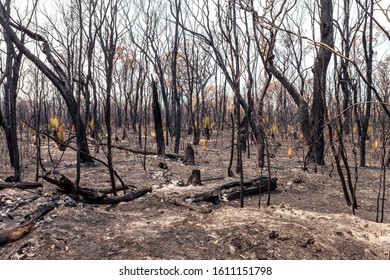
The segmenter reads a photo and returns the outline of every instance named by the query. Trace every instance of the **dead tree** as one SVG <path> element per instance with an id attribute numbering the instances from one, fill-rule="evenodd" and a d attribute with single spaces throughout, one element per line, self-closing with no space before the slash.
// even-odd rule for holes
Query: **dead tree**
<path id="1" fill-rule="evenodd" d="M 46 205 L 41 205 L 37 210 L 30 214 L 26 215 L 26 219 L 17 226 L 11 229 L 6 230 L 0 233 L 0 246 L 16 241 L 22 238 L 31 232 L 31 231 L 38 221 L 44 216 L 51 211 L 55 209 L 56 206 L 54 202 Z"/>
<path id="2" fill-rule="evenodd" d="M 315 61 L 313 69 L 313 99 L 311 111 L 311 125 L 313 132 L 311 142 L 314 148 L 311 158 L 315 160 L 316 164 L 320 165 L 324 165 L 324 152 L 325 148 L 324 127 L 325 110 L 326 100 L 325 96 L 326 88 L 326 76 L 327 70 L 332 54 L 332 52 L 324 48 L 320 48 Z M 320 25 L 321 43 L 331 48 L 334 48 L 333 24 L 333 7 L 332 0 L 321 0 L 320 3 L 321 10 L 320 11 Z"/>
<path id="3" fill-rule="evenodd" d="M 108 196 L 106 192 L 98 191 L 88 188 L 78 187 L 78 194 L 83 198 L 85 202 L 93 204 L 117 204 L 121 202 L 126 202 L 131 201 L 143 196 L 152 191 L 152 189 L 148 187 L 126 194 L 122 196 Z M 44 180 L 58 187 L 60 192 L 64 193 L 68 195 L 73 195 L 74 191 L 76 187 L 74 183 L 68 178 L 62 174 L 58 173 L 53 174 L 47 174 L 42 177 Z"/>
<path id="4" fill-rule="evenodd" d="M 192 202 L 198 202 L 205 201 L 213 203 L 218 203 L 225 200 L 233 200 L 241 198 L 241 192 L 240 181 L 235 181 L 216 187 L 214 190 L 202 193 L 196 195 L 192 198 Z M 259 177 L 252 180 L 242 182 L 244 194 L 243 192 L 243 196 L 255 195 L 261 193 L 269 192 L 267 190 L 273 191 L 277 189 L 277 178 L 273 178 L 269 179 L 268 177 Z"/>
<path id="5" fill-rule="evenodd" d="M 14 189 L 14 188 L 19 189 L 32 189 L 39 188 L 43 187 L 42 183 L 38 182 L 7 182 L 5 183 L 0 183 L 0 190 L 7 189 L 7 188 Z"/>
<path id="6" fill-rule="evenodd" d="M 9 177 L 9 179 L 16 182 L 20 180 L 21 172 L 21 168 L 19 150 L 17 132 L 16 106 L 18 89 L 18 83 L 23 54 L 21 52 L 17 53 L 11 38 L 9 31 L 5 30 L 4 35 L 4 39 L 6 46 L 6 52 L 7 54 L 6 59 L 5 72 L 3 77 L 0 77 L 0 83 L 4 78 L 4 112 L 0 107 L 0 126 L 4 129 L 9 155 L 11 165 L 14 169 L 14 175 Z M 5 5 L 7 9 L 4 14 L 9 22 L 10 19 L 10 9 L 11 1 L 7 0 Z"/>
<path id="7" fill-rule="evenodd" d="M 151 82 L 152 90 L 152 106 L 154 119 L 154 123 L 156 136 L 157 148 L 157 152 L 158 156 L 163 157 L 165 157 L 165 149 L 164 136 L 162 122 L 160 105 L 158 99 L 158 94 L 156 82 L 152 78 L 152 84 Z"/>
<path id="8" fill-rule="evenodd" d="M 201 177 L 201 173 L 200 170 L 196 169 L 191 171 L 193 172 L 192 173 L 187 182 L 187 185 L 191 185 L 195 186 L 202 185 Z"/>
<path id="9" fill-rule="evenodd" d="M 178 79 L 177 70 L 178 65 L 177 61 L 179 48 L 179 19 L 181 8 L 181 0 L 176 0 L 171 2 L 171 12 L 175 18 L 175 26 L 173 47 L 172 56 L 171 68 L 172 78 L 173 102 L 175 103 L 172 111 L 176 108 L 175 117 L 175 139 L 174 152 L 179 153 L 180 142 L 181 134 L 181 123 L 182 119 L 181 114 L 181 99 L 178 90 Z"/>
<path id="10" fill-rule="evenodd" d="M 16 48 L 24 55 L 35 64 L 35 65 L 53 84 L 58 90 L 65 102 L 70 116 L 71 116 L 73 124 L 80 129 L 76 132 L 79 136 L 81 156 L 82 161 L 86 162 L 90 161 L 88 144 L 84 124 L 81 118 L 77 118 L 77 103 L 70 86 L 67 82 L 69 78 L 66 71 L 61 66 L 58 61 L 54 56 L 52 50 L 53 49 L 49 42 L 44 36 L 32 31 L 25 27 L 14 23 L 6 16 L 7 14 L 3 4 L 0 2 L 0 24 L 3 28 Z M 41 49 L 51 67 L 47 66 L 38 56 L 34 54 L 28 49 L 23 41 L 19 39 L 14 29 L 17 29 L 34 40 L 41 43 Z"/>

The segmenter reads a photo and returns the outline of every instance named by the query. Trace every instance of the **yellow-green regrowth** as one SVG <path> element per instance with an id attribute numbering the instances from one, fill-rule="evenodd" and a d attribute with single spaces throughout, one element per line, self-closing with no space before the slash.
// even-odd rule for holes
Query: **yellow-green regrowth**
<path id="1" fill-rule="evenodd" d="M 59 127 L 59 123 L 60 123 L 58 118 L 56 117 L 51 117 L 49 121 L 50 122 L 50 126 L 52 130 L 53 131 L 57 131 L 58 127 Z"/>
<path id="2" fill-rule="evenodd" d="M 204 122 L 205 128 L 209 128 L 210 122 L 210 118 L 209 117 L 205 117 Z"/>
<path id="3" fill-rule="evenodd" d="M 93 133 L 95 130 L 95 122 L 93 117 L 90 121 L 90 128 Z"/>

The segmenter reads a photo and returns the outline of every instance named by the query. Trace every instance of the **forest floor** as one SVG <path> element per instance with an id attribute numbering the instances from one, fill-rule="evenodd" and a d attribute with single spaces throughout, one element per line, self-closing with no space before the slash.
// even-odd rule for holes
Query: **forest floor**
<path id="1" fill-rule="evenodd" d="M 152 187 L 152 192 L 135 200 L 114 205 L 95 205 L 74 201 L 65 195 L 60 195 L 56 208 L 39 221 L 28 235 L 19 240 L 0 247 L 0 259 L 390 259 L 390 215 L 389 194 L 386 195 L 384 223 L 375 223 L 376 207 L 380 175 L 378 154 L 369 155 L 367 168 L 358 168 L 357 198 L 359 206 L 354 217 L 351 208 L 346 206 L 337 172 L 333 167 L 331 158 L 327 158 L 325 166 L 315 168 L 310 166 L 308 172 L 302 169 L 302 149 L 295 148 L 292 158 L 287 157 L 287 144 L 276 145 L 271 152 L 276 156 L 271 159 L 271 176 L 277 178 L 277 190 L 271 193 L 271 205 L 266 207 L 266 194 L 261 195 L 260 209 L 258 195 L 245 197 L 245 208 L 240 208 L 239 200 L 223 201 L 217 204 L 203 203 L 197 207 L 212 210 L 207 213 L 176 205 L 172 201 L 192 197 L 196 194 L 211 191 L 221 185 L 239 179 L 226 177 L 230 150 L 227 136 L 209 141 L 206 151 L 202 150 L 202 143 L 195 148 L 196 166 L 186 165 L 179 161 L 146 156 L 146 173 L 142 167 L 143 155 L 114 149 L 114 168 L 126 183 L 138 188 Z M 42 180 L 43 188 L 28 190 L 8 188 L 0 191 L 0 232 L 15 227 L 40 205 L 46 204 L 59 194 L 56 187 Z M 109 173 L 104 166 L 82 166 L 80 186 L 97 189 L 110 187 Z M 33 181 L 35 172 L 35 148 L 33 144 L 23 143 L 23 181 Z M 57 169 L 74 181 L 76 172 L 73 152 L 67 149 Z M 252 179 L 260 175 L 268 174 L 256 167 L 255 149 L 251 148 L 251 159 L 244 158 L 244 179 Z M 48 146 L 44 143 L 43 150 L 44 165 L 49 169 L 55 166 L 62 154 L 53 143 L 49 145 L 53 161 L 48 160 Z M 182 182 L 187 181 L 193 169 L 201 170 L 203 186 L 182 186 Z M 10 176 L 13 172 L 7 163 L 7 156 L 3 146 L 0 169 L 0 177 Z M 163 160 L 169 168 L 164 170 L 157 166 Z M 120 144 L 135 148 L 135 143 L 125 142 Z M 102 149 L 99 154 L 91 153 L 104 160 Z"/>

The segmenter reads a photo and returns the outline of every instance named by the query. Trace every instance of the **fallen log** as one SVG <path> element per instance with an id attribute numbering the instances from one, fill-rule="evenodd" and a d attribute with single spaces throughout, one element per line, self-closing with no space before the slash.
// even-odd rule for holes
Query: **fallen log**
<path id="1" fill-rule="evenodd" d="M 148 151 L 130 148 L 130 147 L 123 145 L 112 145 L 112 148 L 116 148 L 115 149 L 127 151 L 135 154 L 150 155 L 157 155 L 157 152 L 152 151 Z M 174 153 L 165 153 L 165 156 L 168 158 L 176 160 L 184 160 L 185 156 Z M 105 143 L 101 143 L 104 145 L 105 145 Z"/>
<path id="2" fill-rule="evenodd" d="M 62 174 L 58 172 L 55 173 L 51 173 L 52 177 L 49 176 L 49 174 L 43 175 L 42 178 L 46 181 L 52 184 L 58 186 L 61 191 L 62 192 L 69 195 L 70 194 L 74 195 L 76 187 L 72 181 L 68 178 Z"/>
<path id="3" fill-rule="evenodd" d="M 174 153 L 167 153 L 164 155 L 168 158 L 175 160 L 184 160 L 185 157 L 182 155 L 181 155 Z"/>
<path id="4" fill-rule="evenodd" d="M 9 188 L 26 189 L 32 189 L 39 188 L 43 186 L 42 183 L 38 182 L 11 182 L 9 183 L 0 183 L 0 190 L 6 189 Z"/>
<path id="5" fill-rule="evenodd" d="M 198 194 L 193 197 L 193 202 L 207 201 L 208 202 L 217 203 L 223 200 L 232 200 L 236 199 L 240 197 L 240 181 L 234 181 L 217 187 L 214 190 Z M 272 178 L 269 182 L 268 177 L 259 177 L 252 180 L 244 181 L 244 195 L 246 196 L 258 194 L 267 192 L 270 182 L 270 190 L 272 191 L 276 190 L 277 186 L 276 182 L 278 178 Z"/>
<path id="6" fill-rule="evenodd" d="M 137 154 L 156 155 L 157 155 L 157 152 L 150 151 L 146 151 L 138 149 L 134 149 L 124 145 L 112 145 L 112 148 L 119 149 L 117 150 L 122 150 Z M 101 143 L 102 145 L 106 145 L 106 143 Z"/>
<path id="7" fill-rule="evenodd" d="M 29 215 L 27 215 L 27 218 L 17 226 L 11 229 L 7 230 L 0 233 L 0 246 L 13 242 L 17 241 L 25 236 L 30 233 L 33 228 L 40 219 L 55 208 L 56 206 L 54 202 L 46 205 L 42 205 L 38 207 L 38 209 Z"/>
<path id="8" fill-rule="evenodd" d="M 137 191 L 126 194 L 122 196 L 118 196 L 112 197 L 103 192 L 87 188 L 79 187 L 77 189 L 77 193 L 83 198 L 85 202 L 92 204 L 117 204 L 121 202 L 126 202 L 134 200 L 146 194 L 151 191 L 151 188 L 147 188 Z M 51 176 L 47 175 L 41 176 L 44 180 L 59 187 L 60 191 L 66 194 L 71 195 L 73 194 L 76 187 L 72 181 L 62 174 L 57 172 Z"/>
<path id="9" fill-rule="evenodd" d="M 96 204 L 117 204 L 121 202 L 128 202 L 136 199 L 143 196 L 152 191 L 152 189 L 150 188 L 146 188 L 121 196 L 106 196 L 105 194 L 101 195 L 96 195 L 96 194 L 92 192 L 87 195 L 87 193 L 79 192 L 87 203 Z"/>

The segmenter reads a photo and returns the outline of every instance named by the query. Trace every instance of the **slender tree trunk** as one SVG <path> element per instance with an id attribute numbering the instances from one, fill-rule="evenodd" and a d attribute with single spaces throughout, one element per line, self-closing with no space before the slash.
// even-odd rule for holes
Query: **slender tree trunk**
<path id="1" fill-rule="evenodd" d="M 319 165 L 324 165 L 324 152 L 325 148 L 324 129 L 325 106 L 326 98 L 326 74 L 332 53 L 324 48 L 320 48 L 313 68 L 313 101 L 311 110 L 312 134 L 311 144 L 312 150 L 311 156 L 315 161 Z M 325 44 L 330 47 L 334 48 L 333 25 L 333 7 L 332 0 L 321 0 L 320 3 L 321 10 L 320 11 L 320 25 L 321 43 Z"/>
<path id="2" fill-rule="evenodd" d="M 157 152 L 158 156 L 163 157 L 165 157 L 165 149 L 164 136 L 162 123 L 161 114 L 161 110 L 160 105 L 158 99 L 158 94 L 156 82 L 152 79 L 152 102 L 154 121 L 155 130 L 156 134 L 157 148 Z"/>
<path id="3" fill-rule="evenodd" d="M 234 78 L 233 87 L 235 98 L 235 121 L 237 129 L 237 140 L 237 148 L 236 146 L 238 162 L 238 167 L 240 182 L 240 207 L 244 207 L 244 195 L 243 174 L 243 170 L 242 151 L 240 143 L 241 130 L 240 127 L 241 118 L 240 116 L 241 104 L 240 100 L 242 99 L 240 93 L 240 80 L 241 72 L 240 67 L 239 44 L 237 26 L 236 0 L 233 0 L 231 4 L 232 12 L 233 39 L 232 46 L 235 46 L 232 48 L 234 60 L 234 72 L 233 74 Z M 249 110 L 247 107 L 245 111 Z"/>
<path id="4" fill-rule="evenodd" d="M 179 45 L 179 16 L 181 4 L 181 1 L 175 0 L 174 8 L 175 18 L 175 30 L 173 50 L 172 55 L 173 55 L 171 67 L 172 77 L 173 101 L 175 105 L 172 109 L 173 112 L 176 107 L 175 126 L 175 139 L 174 152 L 179 153 L 181 133 L 181 99 L 178 92 L 177 66 L 177 60 Z"/>
<path id="5" fill-rule="evenodd" d="M 341 70 L 339 76 L 339 81 L 343 94 L 343 102 L 342 106 L 344 118 L 344 130 L 346 134 L 349 134 L 351 130 L 351 123 L 352 117 L 351 110 L 347 110 L 347 109 L 351 102 L 351 96 L 350 87 L 351 81 L 348 70 L 349 64 L 349 60 L 341 59 Z M 342 43 L 345 57 L 349 58 L 351 46 L 350 45 L 351 36 L 350 23 L 349 24 L 350 18 L 350 0 L 344 0 L 343 9 L 344 9 L 343 32 L 344 35 L 342 39 Z"/>
<path id="6" fill-rule="evenodd" d="M 81 112 L 80 108 L 82 87 L 82 64 L 83 42 L 83 32 L 80 31 L 79 36 L 79 42 L 78 65 L 78 78 L 79 80 L 77 92 L 77 119 L 81 119 Z M 79 132 L 76 134 L 77 140 L 77 159 L 76 178 L 75 180 L 73 198 L 77 200 L 79 195 L 78 192 L 81 176 L 81 164 L 80 143 L 81 141 Z M 82 5 L 81 0 L 77 2 L 78 6 L 79 20 L 80 29 L 82 30 L 83 25 L 82 10 Z M 80 123 L 77 121 L 76 127 L 76 131 L 80 131 L 81 127 L 79 127 Z"/>
<path id="7" fill-rule="evenodd" d="M 17 121 L 16 116 L 17 108 L 16 108 L 18 84 L 22 57 L 21 51 L 17 54 L 9 32 L 5 31 L 4 34 L 4 39 L 6 43 L 7 52 L 6 65 L 6 81 L 4 84 L 4 92 L 5 96 L 4 101 L 4 114 L 2 123 L 5 132 L 11 165 L 14 169 L 14 175 L 12 181 L 20 181 L 21 173 L 20 159 L 17 132 Z M 6 1 L 7 13 L 7 20 L 9 20 L 10 8 L 10 1 Z"/>
<path id="8" fill-rule="evenodd" d="M 309 107 L 307 103 L 301 94 L 295 87 L 279 69 L 277 69 L 272 60 L 268 60 L 268 69 L 271 74 L 275 76 L 275 77 L 284 87 L 290 95 L 294 101 L 294 102 L 298 107 L 298 111 L 300 126 L 303 136 L 305 140 L 306 144 L 310 144 L 312 138 L 311 134 L 310 125 L 310 120 Z"/>
<path id="9" fill-rule="evenodd" d="M 106 90 L 106 93 L 104 109 L 107 138 L 107 160 L 111 184 L 113 195 L 117 195 L 115 176 L 113 165 L 112 146 L 112 138 L 111 115 L 112 117 L 111 108 L 111 102 L 113 89 L 113 77 L 114 65 L 116 61 L 116 54 L 118 38 L 117 20 L 118 6 L 118 1 L 113 0 L 109 2 L 108 11 L 102 11 L 102 19 L 104 19 L 102 31 L 98 34 L 103 52 L 104 58 Z M 109 14 L 103 17 L 104 12 Z"/>
<path id="10" fill-rule="evenodd" d="M 368 130 L 371 111 L 372 90 L 371 88 L 373 80 L 372 77 L 373 63 L 372 65 L 373 55 L 373 18 L 372 20 L 373 13 L 373 9 L 374 3 L 370 0 L 366 0 L 366 6 L 370 11 L 371 16 L 365 19 L 365 27 L 362 38 L 365 58 L 366 64 L 366 77 L 368 84 L 366 88 L 366 96 L 365 113 L 363 117 L 361 129 L 360 148 L 360 166 L 365 168 L 366 164 L 366 141 L 368 138 Z M 367 23 L 368 25 L 368 31 L 367 28 Z M 365 33 L 368 32 L 368 34 Z"/>
<path id="11" fill-rule="evenodd" d="M 228 177 L 234 177 L 234 173 L 232 171 L 232 166 L 234 157 L 235 137 L 235 125 L 233 113 L 230 113 L 230 117 L 232 126 L 231 142 L 230 157 L 228 169 Z"/>

